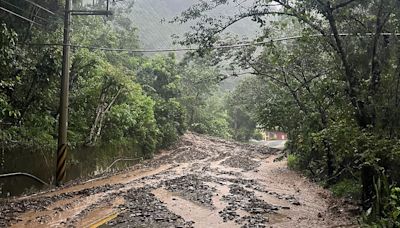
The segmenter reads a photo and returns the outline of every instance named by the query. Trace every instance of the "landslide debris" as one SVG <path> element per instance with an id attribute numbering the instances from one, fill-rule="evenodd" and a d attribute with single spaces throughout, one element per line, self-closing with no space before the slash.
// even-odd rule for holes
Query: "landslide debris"
<path id="1" fill-rule="evenodd" d="M 258 198 L 253 191 L 246 190 L 245 188 L 237 184 L 231 184 L 229 192 L 230 194 L 222 196 L 223 200 L 229 205 L 219 212 L 220 216 L 224 219 L 224 223 L 229 220 L 233 220 L 237 223 L 242 225 L 242 227 L 265 227 L 266 223 L 268 220 L 267 214 L 272 213 L 280 209 L 278 208 L 280 207 L 269 204 L 263 200 Z M 251 215 L 241 217 L 236 211 L 240 209 L 249 213 Z"/>
<path id="2" fill-rule="evenodd" d="M 188 227 L 192 227 L 193 222 L 189 221 L 185 221 L 181 216 L 177 215 L 172 212 L 166 207 L 164 203 L 157 199 L 153 193 L 151 193 L 149 188 L 143 187 L 145 188 L 133 188 L 126 192 L 123 196 L 126 202 L 125 204 L 119 206 L 121 213 L 117 217 L 117 218 L 107 223 L 107 225 L 115 227 L 148 227 L 152 228 L 165 227 L 180 227 L 184 228 Z"/>
<path id="3" fill-rule="evenodd" d="M 199 176 L 192 174 L 187 175 L 183 176 L 177 178 L 165 181 L 164 184 L 167 190 L 178 193 L 184 198 L 207 207 L 213 207 L 212 196 L 213 198 L 213 192 L 215 192 L 215 188 L 209 186 L 205 184 L 203 180 Z"/>
<path id="4" fill-rule="evenodd" d="M 260 166 L 260 162 L 252 159 L 246 156 L 237 155 L 228 158 L 222 162 L 221 161 L 221 165 L 222 165 L 234 168 L 239 168 L 245 170 L 243 171 L 248 171 L 253 170 L 258 167 Z"/>
<path id="5" fill-rule="evenodd" d="M 311 202 L 323 208 L 325 207 L 320 198 L 313 200 L 302 192 L 291 191 L 293 184 L 288 187 L 285 181 L 288 177 L 292 181 L 302 180 L 294 173 L 289 171 L 283 166 L 277 166 L 272 170 L 270 165 L 275 166 L 267 157 L 277 152 L 264 146 L 244 144 L 188 133 L 171 149 L 162 153 L 151 160 L 147 160 L 116 176 L 107 174 L 106 178 L 90 184 L 90 188 L 80 188 L 79 184 L 70 185 L 62 191 L 67 193 L 45 195 L 4 201 L 0 201 L 0 227 L 9 226 L 23 219 L 19 225 L 32 226 L 45 226 L 50 224 L 73 227 L 83 223 L 86 217 L 93 214 L 99 208 L 106 208 L 119 214 L 116 219 L 109 221 L 107 225 L 114 227 L 192 227 L 205 221 L 198 218 L 208 217 L 212 213 L 215 224 L 234 225 L 238 227 L 271 227 L 273 219 L 272 215 L 290 213 L 290 221 L 306 224 L 304 218 L 311 221 L 315 224 L 325 224 L 334 220 L 336 224 L 342 224 L 330 215 L 328 210 L 320 216 L 309 206 Z M 200 211 L 192 211 L 197 215 L 193 217 L 185 213 L 179 214 L 186 208 L 190 209 L 202 207 Z M 177 196 L 185 200 L 185 204 L 173 199 Z M 160 188 L 167 193 L 159 195 L 156 193 Z M 266 200 L 274 197 L 274 205 Z M 39 211 L 40 213 L 25 217 L 34 211 Z M 308 203 L 298 207 L 300 200 Z M 272 179 L 280 181 L 269 181 L 266 177 Z M 67 192 L 69 188 L 76 190 Z"/>

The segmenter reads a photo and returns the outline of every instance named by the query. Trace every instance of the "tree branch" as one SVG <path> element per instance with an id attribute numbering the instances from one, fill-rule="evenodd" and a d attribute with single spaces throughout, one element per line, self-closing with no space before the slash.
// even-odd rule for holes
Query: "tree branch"
<path id="1" fill-rule="evenodd" d="M 346 6 L 354 2 L 356 2 L 359 0 L 347 0 L 347 1 L 337 4 L 333 6 L 332 7 L 333 10 L 337 10 Z"/>

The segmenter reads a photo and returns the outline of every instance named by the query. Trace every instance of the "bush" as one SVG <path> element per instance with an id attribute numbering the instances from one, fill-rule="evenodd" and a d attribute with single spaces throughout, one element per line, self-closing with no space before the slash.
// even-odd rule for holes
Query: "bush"
<path id="1" fill-rule="evenodd" d="M 331 186 L 330 189 L 334 195 L 334 196 L 339 197 L 344 197 L 354 199 L 358 199 L 360 198 L 361 186 L 362 188 L 361 184 L 354 180 L 349 179 L 345 179 Z"/>
<path id="2" fill-rule="evenodd" d="M 258 129 L 257 128 L 254 132 L 252 137 L 254 138 L 252 139 L 259 140 L 263 140 L 264 138 L 262 131 Z"/>
<path id="3" fill-rule="evenodd" d="M 160 136 L 158 144 L 158 148 L 167 148 L 175 143 L 178 139 L 180 135 L 184 134 L 186 128 L 185 111 L 181 105 L 181 104 L 172 99 L 166 101 L 159 99 L 156 104 L 155 109 L 155 115 L 160 133 L 159 137 Z"/>
<path id="4" fill-rule="evenodd" d="M 297 155 L 293 154 L 289 154 L 287 160 L 287 164 L 289 169 L 295 170 L 299 168 L 299 160 Z"/>
<path id="5" fill-rule="evenodd" d="M 388 192 L 387 197 L 380 198 L 379 206 L 376 204 L 374 208 L 370 208 L 363 216 L 363 222 L 371 227 L 386 227 L 390 228 L 395 227 L 400 227 L 400 187 L 392 187 L 386 189 Z M 377 206 L 382 208 L 381 210 L 377 210 Z M 377 201 L 374 202 L 377 203 Z"/>

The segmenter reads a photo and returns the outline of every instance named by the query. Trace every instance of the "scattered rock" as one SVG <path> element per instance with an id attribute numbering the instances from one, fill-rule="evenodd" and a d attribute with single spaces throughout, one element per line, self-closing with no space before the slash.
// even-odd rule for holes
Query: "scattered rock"
<path id="1" fill-rule="evenodd" d="M 242 228 L 243 227 L 266 227 L 265 223 L 268 222 L 268 218 L 265 215 L 274 211 L 279 210 L 279 207 L 269 204 L 263 200 L 258 198 L 253 191 L 246 190 L 245 188 L 237 184 L 231 184 L 229 194 L 222 197 L 223 200 L 227 202 L 229 206 L 225 207 L 223 211 L 219 212 L 224 221 L 232 220 L 238 217 L 239 218 L 234 221 L 239 224 L 243 224 Z M 236 212 L 239 208 L 252 214 L 249 216 L 240 217 Z"/>
<path id="2" fill-rule="evenodd" d="M 252 170 L 260 166 L 260 162 L 252 159 L 246 156 L 235 155 L 228 158 L 222 162 L 221 161 L 221 165 L 228 166 L 234 168 L 238 168 L 248 171 Z"/>
<path id="3" fill-rule="evenodd" d="M 209 186 L 205 184 L 203 180 L 199 176 L 191 174 L 165 181 L 164 185 L 167 190 L 178 193 L 184 198 L 208 207 L 213 207 L 212 199 L 215 188 Z"/>
<path id="4" fill-rule="evenodd" d="M 115 227 L 181 227 L 185 228 L 192 227 L 193 222 L 189 221 L 185 221 L 181 216 L 177 215 L 172 212 L 159 200 L 150 192 L 148 188 L 144 187 L 144 188 L 131 189 L 123 195 L 124 196 L 126 203 L 119 208 L 123 208 L 123 212 L 118 215 L 117 218 L 107 223 L 107 225 Z"/>

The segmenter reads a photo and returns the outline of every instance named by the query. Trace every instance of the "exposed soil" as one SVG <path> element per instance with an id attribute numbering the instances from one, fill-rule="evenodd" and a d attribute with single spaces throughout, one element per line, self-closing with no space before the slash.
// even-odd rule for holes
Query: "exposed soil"
<path id="1" fill-rule="evenodd" d="M 295 172 L 286 169 L 286 160 L 277 159 L 280 155 L 280 150 L 263 146 L 249 145 L 188 133 L 170 151 L 165 151 L 154 158 L 133 167 L 127 171 L 83 183 L 78 183 L 48 192 L 0 202 L 0 227 L 8 226 L 17 227 L 86 227 L 111 215 L 118 215 L 106 223 L 106 227 L 358 227 L 356 217 L 349 211 L 356 208 L 332 197 L 330 193 Z"/>

